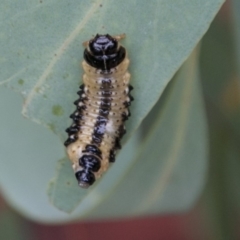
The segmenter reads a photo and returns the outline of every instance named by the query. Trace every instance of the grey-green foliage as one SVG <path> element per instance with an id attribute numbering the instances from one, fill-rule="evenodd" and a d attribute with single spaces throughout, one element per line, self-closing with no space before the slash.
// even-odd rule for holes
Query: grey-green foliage
<path id="1" fill-rule="evenodd" d="M 235 32 L 235 41 L 237 54 L 236 55 L 238 62 L 238 74 L 240 75 L 240 43 L 240 1 L 236 0 L 234 0 L 232 1 L 233 19 L 233 24 Z"/>
<path id="2" fill-rule="evenodd" d="M 236 0 L 234 5 L 234 1 L 227 1 L 232 4 L 232 10 L 230 4 L 226 4 L 224 8 L 211 26 L 204 38 L 201 45 L 201 50 L 200 65 L 203 90 L 208 116 L 209 148 L 210 148 L 209 157 L 210 167 L 208 173 L 208 183 L 202 199 L 202 206 L 208 214 L 204 221 L 208 222 L 207 218 L 215 221 L 209 226 L 213 235 L 209 238 L 218 240 L 233 239 L 239 239 L 238 228 L 235 224 L 239 218 L 240 196 L 239 186 L 240 180 L 239 170 L 240 168 L 240 151 L 239 147 L 240 137 L 240 93 L 239 95 L 240 66 L 236 57 L 240 58 L 240 52 L 236 50 L 240 48 L 240 41 L 236 38 L 239 31 L 240 21 L 240 9 L 239 1 Z M 235 18 L 232 17 L 235 12 Z"/>
<path id="3" fill-rule="evenodd" d="M 57 169 L 57 173 L 48 190 L 50 201 L 60 209 L 69 212 L 77 208 L 71 215 L 66 215 L 50 206 L 44 191 L 46 184 L 53 174 L 53 168 L 57 158 L 63 157 L 63 148 L 53 135 L 46 138 L 47 133 L 41 127 L 28 124 L 17 117 L 16 112 L 20 111 L 19 106 L 8 98 L 10 94 L 2 87 L 1 111 L 6 113 L 10 120 L 4 118 L 1 123 L 1 159 L 0 180 L 3 192 L 10 202 L 28 216 L 43 221 L 65 221 L 83 216 L 93 217 L 122 216 L 144 213 L 168 212 L 186 209 L 191 206 L 200 193 L 203 184 L 206 160 L 206 126 L 201 101 L 201 92 L 197 82 L 198 72 L 196 52 L 189 60 L 171 85 L 164 101 L 160 100 L 161 108 L 157 105 L 139 129 L 135 131 L 158 100 L 166 85 L 180 66 L 189 55 L 208 28 L 213 18 L 222 4 L 223 0 L 188 0 L 176 1 L 172 0 L 146 1 L 52 1 L 41 1 L 37 2 L 21 0 L 1 1 L 0 18 L 2 23 L 0 54 L 1 67 L 0 84 L 22 93 L 24 98 L 22 113 L 29 118 L 50 128 L 63 140 L 66 136 L 63 130 L 71 123 L 67 116 L 75 109 L 72 103 L 77 97 L 76 93 L 83 70 L 78 66 L 82 59 L 82 50 L 81 43 L 96 33 L 107 33 L 116 34 L 124 32 L 128 37 L 122 42 L 128 50 L 131 63 L 132 84 L 135 88 L 133 93 L 135 100 L 131 107 L 132 116 L 127 125 L 128 133 L 124 140 L 130 139 L 119 154 L 117 161 L 95 187 L 85 191 L 74 186 L 74 177 L 71 173 L 70 163 L 62 159 Z M 18 140 L 15 145 L 11 146 L 13 139 Z M 110 212 L 105 206 L 113 207 Z M 14 114 L 9 110 L 14 109 Z"/>
<path id="4" fill-rule="evenodd" d="M 0 239 L 16 240 L 16 239 L 20 240 L 33 239 L 33 235 L 31 231 L 26 225 L 24 221 L 22 221 L 22 218 L 9 210 L 10 209 L 4 209 L 6 210 L 1 209 L 0 224 Z"/>

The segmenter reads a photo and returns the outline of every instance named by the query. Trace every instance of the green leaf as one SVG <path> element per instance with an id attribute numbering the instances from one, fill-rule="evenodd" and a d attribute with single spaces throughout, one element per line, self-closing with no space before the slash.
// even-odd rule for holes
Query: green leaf
<path id="1" fill-rule="evenodd" d="M 15 0 L 11 1 L 3 0 L 1 3 L 0 16 L 2 27 L 1 32 L 0 59 L 1 65 L 0 84 L 22 93 L 24 100 L 22 111 L 25 116 L 52 129 L 63 141 L 66 137 L 63 133 L 70 123 L 69 115 L 74 109 L 73 101 L 77 98 L 76 92 L 82 75 L 82 69 L 78 66 L 82 60 L 82 50 L 81 43 L 98 32 L 114 34 L 125 32 L 128 36 L 122 43 L 128 50 L 131 63 L 132 84 L 135 89 L 133 93 L 135 100 L 131 108 L 132 117 L 127 124 L 128 134 L 125 141 L 132 135 L 155 104 L 169 81 L 190 53 L 206 31 L 214 16 L 224 0 L 185 0 L 179 1 L 169 0 L 155 1 L 151 3 L 144 1 L 106 1 L 102 0 L 90 1 L 38 1 Z M 144 144 L 140 142 L 137 133 L 130 140 L 119 155 L 117 162 L 92 191 L 78 190 L 76 198 L 72 197 L 68 202 L 57 203 L 56 197 L 60 192 L 50 195 L 51 200 L 60 208 L 66 211 L 72 211 L 76 206 L 76 199 L 82 200 L 80 206 L 69 216 L 55 209 L 50 205 L 44 192 L 46 184 L 53 174 L 54 164 L 57 159 L 63 158 L 63 148 L 55 137 L 40 127 L 21 119 L 18 115 L 21 102 L 18 96 L 13 95 L 5 89 L 1 87 L 1 111 L 3 116 L 0 128 L 2 138 L 0 156 L 1 165 L 0 174 L 0 180 L 3 192 L 10 203 L 26 215 L 40 221 L 65 221 L 83 216 L 92 211 L 93 207 L 103 204 L 112 193 L 116 194 L 118 180 L 112 183 L 107 179 L 112 179 L 114 173 L 116 179 L 123 178 L 122 173 L 129 169 L 129 165 L 133 164 L 138 157 L 128 153 L 133 149 L 137 149 Z M 64 170 L 71 183 L 74 174 Z M 60 191 L 64 194 L 68 187 Z M 141 141 L 147 141 L 144 136 Z M 146 150 L 142 149 L 144 155 Z M 117 211 L 113 215 L 118 215 Z"/>
<path id="2" fill-rule="evenodd" d="M 233 33 L 234 29 L 232 21 L 229 21 L 228 9 L 229 4 L 225 4 L 225 8 L 212 24 L 201 45 L 201 56 L 200 60 L 202 85 L 206 104 L 206 110 L 208 114 L 209 140 L 209 144 L 210 152 L 209 156 L 210 168 L 208 174 L 208 182 L 201 201 L 208 216 L 207 218 L 215 220 L 211 227 L 213 234 L 210 239 L 238 239 L 238 230 L 233 223 L 239 220 L 240 194 L 238 187 L 240 182 L 239 170 L 240 168 L 240 153 L 239 149 L 240 135 L 240 106 L 239 79 L 237 78 L 236 49 L 234 45 L 234 37 L 237 37 Z M 240 9 L 235 5 L 235 9 L 236 13 Z"/>
<path id="3" fill-rule="evenodd" d="M 26 224 L 29 222 L 26 222 L 18 215 L 14 212 L 9 209 L 3 209 L 5 210 L 1 210 L 0 221 L 0 239 L 15 240 L 29 240 L 34 238 L 34 236 L 32 233 L 31 229 L 29 229 L 29 224 Z"/>
<path id="4" fill-rule="evenodd" d="M 219 120 L 219 116 L 214 116 L 219 114 L 223 116 L 228 123 L 231 129 L 233 128 L 236 134 L 240 134 L 240 127 L 239 123 L 240 113 L 240 109 L 239 78 L 237 76 L 237 70 L 236 48 L 234 45 L 234 37 L 232 25 L 221 20 L 221 18 L 218 18 L 219 20 L 214 21 L 211 26 L 210 31 L 205 36 L 201 45 L 201 57 L 200 62 L 203 91 L 209 108 L 210 119 L 215 118 Z"/>
<path id="5" fill-rule="evenodd" d="M 238 77 L 240 80 L 240 2 L 237 0 L 233 0 L 231 4 L 232 5 L 233 17 L 233 24 L 235 36 L 236 54 L 238 67 Z"/>
<path id="6" fill-rule="evenodd" d="M 3 27 L 1 31 L 1 82 L 23 94 L 24 102 L 22 113 L 30 119 L 48 126 L 63 139 L 65 139 L 64 129 L 70 124 L 69 114 L 75 109 L 72 103 L 77 97 L 76 93 L 83 73 L 79 65 L 82 60 L 83 49 L 81 43 L 97 33 L 108 33 L 113 34 L 126 33 L 127 37 L 124 43 L 129 52 L 131 63 L 132 84 L 135 88 L 134 96 L 136 100 L 132 109 L 132 119 L 129 123 L 129 136 L 138 127 L 143 119 L 156 102 L 168 82 L 189 54 L 208 28 L 211 21 L 224 0 L 184 0 L 180 1 L 170 0 L 154 1 L 150 4 L 146 1 L 106 1 L 102 0 L 88 1 L 34 1 L 18 0 L 10 1 L 4 0 L 1 4 L 1 23 Z"/>

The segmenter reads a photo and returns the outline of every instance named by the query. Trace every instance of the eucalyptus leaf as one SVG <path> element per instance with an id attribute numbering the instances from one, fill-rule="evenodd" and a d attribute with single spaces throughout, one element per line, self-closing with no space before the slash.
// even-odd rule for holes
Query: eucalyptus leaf
<path id="1" fill-rule="evenodd" d="M 1 64 L 0 79 L 0 84 L 23 94 L 24 100 L 22 112 L 27 118 L 48 127 L 56 133 L 62 141 L 66 138 L 64 130 L 70 123 L 69 115 L 74 109 L 73 101 L 77 98 L 76 92 L 83 72 L 79 65 L 82 60 L 82 50 L 81 43 L 97 33 L 109 33 L 114 35 L 125 32 L 128 37 L 122 43 L 128 50 L 131 63 L 132 84 L 135 89 L 133 93 L 135 100 L 131 108 L 132 116 L 127 125 L 128 134 L 125 141 L 132 135 L 123 150 L 118 156 L 118 160 L 97 185 L 89 191 L 78 189 L 73 186 L 73 175 L 70 170 L 70 163 L 65 160 L 61 160 L 57 173 L 48 191 L 51 202 L 61 209 L 67 212 L 76 210 L 70 215 L 59 211 L 49 204 L 45 191 L 47 183 L 53 174 L 56 159 L 64 158 L 63 148 L 59 141 L 50 133 L 18 116 L 21 104 L 20 96 L 15 96 L 5 89 L 1 87 L 1 111 L 3 115 L 0 128 L 1 133 L 0 178 L 1 188 L 8 201 L 25 215 L 39 221 L 50 222 L 61 222 L 84 217 L 106 217 L 108 214 L 98 207 L 107 203 L 108 199 L 116 197 L 123 191 L 129 190 L 131 186 L 124 182 L 129 176 L 124 177 L 135 162 L 141 161 L 135 150 L 141 148 L 143 156 L 149 150 L 148 139 L 153 139 L 150 132 L 146 134 L 148 138 L 138 138 L 142 130 L 134 133 L 151 109 L 156 103 L 167 84 L 207 30 L 213 18 L 224 0 L 162 0 L 149 2 L 143 1 L 106 1 L 102 0 L 90 1 L 44 1 L 16 0 L 10 1 L 2 0 L 0 9 L 1 31 L 0 60 Z M 165 207 L 162 201 L 153 202 L 153 208 L 147 206 L 140 209 L 141 204 L 130 212 L 126 210 L 118 212 L 126 206 L 126 201 L 119 202 L 119 208 L 110 215 L 115 216 L 145 213 L 150 213 L 156 208 L 158 212 L 174 211 L 187 208 L 193 203 L 203 183 L 204 170 L 196 181 L 196 192 L 191 190 L 189 194 L 183 194 L 189 198 L 180 205 L 172 203 Z M 195 150 L 195 145 L 190 143 L 189 148 L 189 154 Z M 148 184 L 152 186 L 157 182 L 154 176 Z M 73 193 L 66 203 L 65 193 Z M 141 175 L 142 168 L 132 172 Z M 132 197 L 130 207 L 133 203 L 134 195 L 128 192 Z M 203 135 L 199 146 L 204 145 Z M 202 160 L 201 164 L 205 163 L 202 150 Z M 197 74 L 196 63 L 193 71 Z M 196 97 L 200 90 L 196 87 Z M 195 127 L 187 130 L 195 132 Z M 57 196 L 65 196 L 61 201 Z M 133 175 L 135 184 L 137 175 Z M 169 195 L 162 195 L 165 200 Z M 198 124 L 204 125 L 204 120 Z M 56 192 L 51 192 L 54 186 Z M 200 114 L 202 108 L 199 103 Z M 67 178 L 57 179 L 62 176 Z M 60 183 L 64 183 L 62 189 Z M 125 186 L 127 190 L 121 190 Z M 146 152 L 142 147 L 146 147 Z"/>

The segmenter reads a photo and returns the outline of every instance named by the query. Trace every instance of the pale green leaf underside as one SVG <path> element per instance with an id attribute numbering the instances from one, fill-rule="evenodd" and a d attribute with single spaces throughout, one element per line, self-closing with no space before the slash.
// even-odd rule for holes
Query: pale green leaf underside
<path id="1" fill-rule="evenodd" d="M 162 0 L 149 2 L 145 1 L 53 1 L 12 1 L 2 0 L 0 9 L 1 31 L 0 60 L 1 64 L 0 83 L 22 93 L 24 97 L 23 113 L 31 119 L 48 126 L 64 140 L 64 130 L 71 122 L 68 116 L 74 109 L 73 101 L 77 98 L 76 92 L 83 72 L 79 65 L 82 60 L 82 50 L 81 43 L 96 33 L 105 33 L 116 34 L 125 32 L 127 36 L 123 43 L 128 50 L 131 63 L 132 84 L 135 89 L 133 93 L 135 100 L 131 106 L 132 118 L 127 122 L 128 135 L 125 140 L 134 132 L 159 98 L 167 83 L 206 31 L 222 3 L 222 0 Z M 62 160 L 63 168 L 59 166 L 57 176 L 63 177 L 57 182 L 53 182 L 49 191 L 51 201 L 59 208 L 68 212 L 76 208 L 71 215 L 64 214 L 50 205 L 44 192 L 47 183 L 53 174 L 56 159 L 63 157 L 63 148 L 55 138 L 40 127 L 20 119 L 16 114 L 19 110 L 19 99 L 1 88 L 2 111 L 6 114 L 0 129 L 2 135 L 1 144 L 1 158 L 0 179 L 3 192 L 12 204 L 29 217 L 43 221 L 60 222 L 85 216 L 94 217 L 121 216 L 134 214 L 171 211 L 185 209 L 191 205 L 199 192 L 204 179 L 205 142 L 205 125 L 199 93 L 194 81 L 188 89 L 194 91 L 192 102 L 196 101 L 195 116 L 201 115 L 195 122 L 200 126 L 196 130 L 192 123 L 192 105 L 182 113 L 186 113 L 179 137 L 199 137 L 199 144 L 194 145 L 192 139 L 187 149 L 187 141 L 176 147 L 174 142 L 172 129 L 164 130 L 158 121 L 165 116 L 170 116 L 174 108 L 180 109 L 181 91 L 187 83 L 182 80 L 180 85 L 177 80 L 172 86 L 172 93 L 178 84 L 180 89 L 176 94 L 167 95 L 165 115 L 147 118 L 154 122 L 154 126 L 139 137 L 141 129 L 129 140 L 118 156 L 117 161 L 92 191 L 81 190 L 74 185 L 74 179 L 69 162 Z M 172 147 L 179 151 L 173 162 L 169 161 L 171 153 L 154 152 L 160 161 L 154 160 L 154 155 L 148 161 L 144 161 L 151 148 L 151 143 L 155 138 L 159 143 L 166 139 Z M 199 171 L 195 181 L 187 184 L 197 184 L 187 190 L 184 181 L 179 181 L 180 188 L 175 184 L 164 183 L 161 178 L 168 180 L 170 175 L 182 177 L 188 182 L 189 177 L 197 173 L 190 169 L 198 167 Z M 156 172 L 148 180 L 141 181 L 144 169 L 151 168 L 153 160 Z M 189 163 L 192 156 L 194 159 L 192 168 L 175 173 L 176 165 L 186 166 L 182 158 Z M 176 193 L 187 199 L 175 204 L 173 201 L 167 201 Z M 135 195 L 131 193 L 133 185 L 135 190 L 145 189 Z M 179 74 L 179 79 L 183 78 L 190 79 L 186 73 Z M 194 151 L 201 152 L 199 162 Z M 162 190 L 156 190 L 160 180 Z M 72 193 L 71 197 L 64 198 L 66 193 Z M 13 137 L 16 144 L 13 151 L 12 141 Z M 180 194 L 181 187 L 187 194 Z M 178 110 L 173 113 L 182 115 Z M 111 211 L 106 211 L 108 204 Z M 141 200 L 137 205 L 135 199 Z M 57 196 L 64 196 L 61 200 Z M 120 199 L 116 206 L 116 199 Z M 190 122 L 191 128 L 187 127 Z"/>

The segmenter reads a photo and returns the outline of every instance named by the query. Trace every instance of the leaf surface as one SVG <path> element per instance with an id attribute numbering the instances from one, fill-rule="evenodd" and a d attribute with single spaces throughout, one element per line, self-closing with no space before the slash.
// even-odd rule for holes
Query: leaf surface
<path id="1" fill-rule="evenodd" d="M 141 146 L 146 147 L 146 151 L 142 148 L 142 155 L 146 154 L 150 148 L 148 140 L 156 138 L 149 133 L 139 139 L 140 129 L 134 133 L 160 97 L 167 84 L 207 30 L 213 18 L 224 0 L 184 0 L 180 1 L 168 0 L 153 1 L 150 5 L 148 1 L 108 1 L 104 0 L 88 1 L 70 1 L 54 0 L 49 1 L 15 0 L 11 1 L 3 0 L 0 8 L 1 31 L 0 60 L 1 64 L 0 79 L 0 84 L 23 94 L 24 100 L 22 112 L 26 117 L 51 129 L 64 141 L 67 137 L 63 130 L 70 125 L 69 115 L 73 112 L 74 108 L 73 102 L 77 97 L 76 93 L 83 73 L 79 65 L 82 60 L 82 48 L 81 43 L 97 33 L 109 33 L 114 35 L 125 32 L 128 37 L 122 42 L 128 51 L 131 62 L 130 70 L 134 89 L 133 95 L 135 99 L 131 107 L 132 116 L 127 125 L 128 133 L 124 140 L 127 144 L 119 154 L 117 162 L 92 191 L 75 192 L 73 184 L 73 175 L 69 169 L 71 164 L 65 160 L 61 160 L 65 168 L 58 167 L 56 178 L 63 171 L 65 177 L 57 183 L 51 182 L 56 192 L 49 192 L 51 201 L 59 208 L 67 212 L 77 208 L 71 215 L 66 215 L 49 205 L 45 192 L 46 184 L 53 175 L 56 159 L 64 158 L 63 149 L 58 140 L 40 127 L 21 119 L 17 114 L 20 110 L 21 99 L 12 95 L 5 89 L 1 89 L 1 110 L 4 116 L 1 121 L 1 158 L 0 180 L 3 192 L 10 202 L 22 212 L 28 216 L 37 220 L 55 222 L 68 220 L 86 216 L 94 216 L 99 212 L 98 217 L 105 215 L 98 209 L 94 214 L 88 215 L 91 211 L 105 202 L 108 197 L 112 197 L 125 186 L 120 179 L 125 179 L 123 173 L 130 171 L 130 165 L 141 160 L 132 149 L 137 149 Z M 74 193 L 68 200 L 64 198 L 60 201 L 57 197 L 69 193 Z M 172 210 L 176 208 L 160 207 L 159 212 Z M 58 188 L 60 182 L 67 184 L 65 188 Z M 115 211 L 111 216 L 119 216 L 119 212 Z M 152 212 L 146 207 L 141 212 Z M 13 151 L 12 140 L 17 143 Z M 151 186 L 158 181 L 153 178 Z M 140 175 L 141 169 L 135 172 Z M 197 63 L 195 68 L 197 77 Z M 202 108 L 199 104 L 200 114 Z M 114 176 L 116 180 L 111 182 Z"/>

